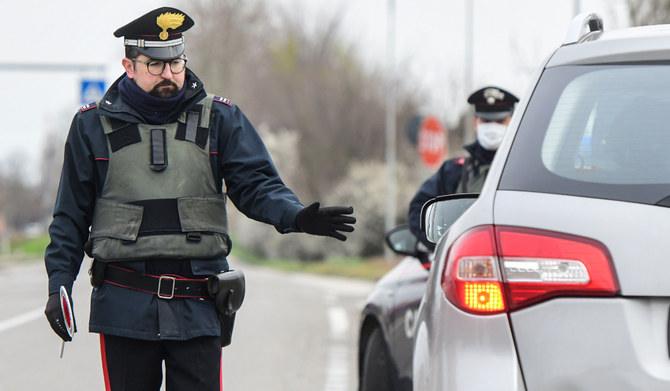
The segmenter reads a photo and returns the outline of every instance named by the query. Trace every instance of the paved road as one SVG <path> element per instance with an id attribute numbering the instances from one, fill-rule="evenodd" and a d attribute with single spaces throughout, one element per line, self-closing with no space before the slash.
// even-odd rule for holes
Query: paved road
<path id="1" fill-rule="evenodd" d="M 355 390 L 357 379 L 355 350 L 357 337 L 358 313 L 365 297 L 372 288 L 372 283 L 346 279 L 284 273 L 232 262 L 233 266 L 245 271 L 247 283 L 247 295 L 244 305 L 237 316 L 233 344 L 224 350 L 224 390 L 229 391 L 343 391 Z M 98 335 L 87 333 L 87 325 L 90 287 L 84 270 L 75 284 L 73 296 L 79 331 L 75 336 L 75 341 L 66 345 L 63 359 L 58 358 L 59 340 L 51 330 L 43 314 L 46 297 L 46 276 L 41 262 L 26 262 L 22 264 L 0 268 L 0 391 L 31 390 L 70 391 L 103 389 L 99 350 Z"/>

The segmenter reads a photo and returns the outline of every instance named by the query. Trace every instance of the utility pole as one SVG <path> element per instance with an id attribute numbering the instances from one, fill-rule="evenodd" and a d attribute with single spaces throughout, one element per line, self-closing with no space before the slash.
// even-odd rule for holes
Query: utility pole
<path id="1" fill-rule="evenodd" d="M 388 0 L 387 5 L 387 76 L 386 99 L 386 148 L 385 153 L 387 173 L 387 183 L 385 217 L 385 231 L 387 232 L 395 226 L 396 204 L 396 130 L 397 126 L 396 121 L 396 76 L 395 51 L 396 5 L 395 0 Z M 393 254 L 385 245 L 385 258 L 389 263 L 393 258 Z"/>
<path id="2" fill-rule="evenodd" d="M 474 46 L 474 41 L 473 37 L 474 33 L 474 6 L 475 0 L 465 0 L 465 68 L 464 72 L 465 86 L 465 94 L 466 98 L 472 91 L 474 82 L 473 73 L 474 62 L 473 60 Z M 470 119 L 465 121 L 462 137 L 463 144 L 468 144 L 474 141 L 474 134 L 473 123 Z M 471 105 L 467 105 L 469 112 L 471 111 Z"/>

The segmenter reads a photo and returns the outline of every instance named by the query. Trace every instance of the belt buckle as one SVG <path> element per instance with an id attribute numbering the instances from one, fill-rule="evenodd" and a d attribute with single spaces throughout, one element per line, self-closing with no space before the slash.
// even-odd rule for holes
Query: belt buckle
<path id="1" fill-rule="evenodd" d="M 174 296 L 176 281 L 175 277 L 163 275 L 159 277 L 159 281 L 158 285 L 157 296 L 162 299 L 172 299 Z M 162 284 L 164 280 L 171 280 L 172 282 L 172 286 L 171 291 L 169 295 L 165 294 L 162 294 L 161 291 Z"/>

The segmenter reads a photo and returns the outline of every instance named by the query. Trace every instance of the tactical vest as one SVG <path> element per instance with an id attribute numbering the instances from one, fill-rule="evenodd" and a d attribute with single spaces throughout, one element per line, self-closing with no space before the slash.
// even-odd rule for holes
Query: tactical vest
<path id="1" fill-rule="evenodd" d="M 463 164 L 461 173 L 461 177 L 457 189 L 457 193 L 479 193 L 483 187 L 487 175 L 490 168 L 490 164 L 483 164 L 476 160 L 468 157 Z"/>
<path id="2" fill-rule="evenodd" d="M 107 176 L 100 197 L 96 201 L 87 250 L 88 255 L 102 261 L 121 261 L 155 259 L 204 259 L 226 256 L 230 251 L 225 194 L 220 194 L 210 165 L 209 146 L 209 123 L 213 95 L 209 95 L 186 113 L 182 113 L 177 122 L 163 125 L 138 124 L 122 122 L 106 116 L 99 116 L 108 141 L 109 157 Z"/>

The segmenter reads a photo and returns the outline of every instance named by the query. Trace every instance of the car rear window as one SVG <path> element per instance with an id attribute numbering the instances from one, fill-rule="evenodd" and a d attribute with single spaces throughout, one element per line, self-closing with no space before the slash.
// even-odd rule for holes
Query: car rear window
<path id="1" fill-rule="evenodd" d="M 636 64 L 597 66 L 566 66 L 547 69 L 534 91 L 515 138 L 499 185 L 499 189 L 543 192 L 612 199 L 654 204 L 669 202 L 666 197 L 670 196 L 670 64 Z"/>

